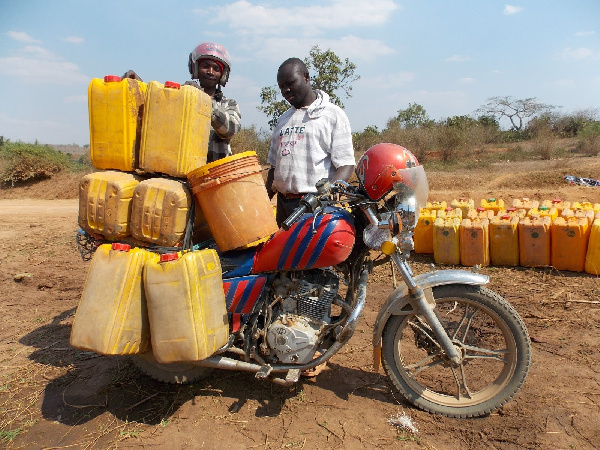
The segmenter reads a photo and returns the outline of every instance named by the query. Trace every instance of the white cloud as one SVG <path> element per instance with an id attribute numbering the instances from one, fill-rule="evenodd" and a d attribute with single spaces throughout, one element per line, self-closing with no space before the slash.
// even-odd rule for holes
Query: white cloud
<path id="1" fill-rule="evenodd" d="M 77 36 L 70 36 L 63 39 L 64 41 L 75 44 L 80 44 L 86 41 L 82 38 Z"/>
<path id="2" fill-rule="evenodd" d="M 33 38 L 26 33 L 25 32 L 13 31 L 9 31 L 4 34 L 6 35 L 12 39 L 21 42 L 34 44 L 36 43 L 40 43 L 40 41 Z"/>
<path id="3" fill-rule="evenodd" d="M 588 48 L 582 47 L 575 49 L 567 47 L 559 55 L 564 59 L 583 59 L 595 57 L 598 57 L 598 54 L 593 51 L 594 50 Z"/>
<path id="4" fill-rule="evenodd" d="M 30 45 L 32 46 L 26 46 L 22 49 L 25 53 L 30 54 L 35 58 L 44 61 L 51 61 L 49 60 L 56 61 L 60 59 L 60 58 L 50 51 L 40 46 L 36 46 Z"/>
<path id="5" fill-rule="evenodd" d="M 11 57 L 7 58 L 0 58 L 0 73 L 3 73 L 27 79 L 30 78 L 44 83 L 53 84 L 89 83 L 90 78 L 81 73 L 79 67 L 75 64 L 66 61 L 48 60 L 42 61 L 38 59 L 26 57 Z"/>
<path id="6" fill-rule="evenodd" d="M 43 80 L 44 83 L 57 84 L 88 83 L 90 78 L 81 73 L 79 66 L 73 63 L 66 61 L 52 52 L 40 46 L 32 45 L 23 47 L 21 56 L 4 58 L 0 58 L 0 73 L 3 73 L 23 78 L 33 78 L 37 80 Z"/>
<path id="7" fill-rule="evenodd" d="M 478 81 L 474 78 L 469 77 L 459 78 L 459 82 L 464 83 L 465 83 L 469 84 Z"/>
<path id="8" fill-rule="evenodd" d="M 255 36 L 262 35 L 276 35 L 288 33 L 291 26 L 295 30 L 295 34 L 310 36 L 322 35 L 326 30 L 354 27 L 370 27 L 380 25 L 388 21 L 390 14 L 400 7 L 391 0 L 372 0 L 368 2 L 361 0 L 332 0 L 319 5 L 285 7 L 251 3 L 247 0 L 239 0 L 226 5 L 209 8 L 214 15 L 209 21 L 213 23 L 224 23 L 232 30 L 238 34 Z M 206 9 L 197 9 L 193 12 L 199 15 L 205 15 Z"/>
<path id="9" fill-rule="evenodd" d="M 470 60 L 470 58 L 469 57 L 456 54 L 446 58 L 445 62 L 465 62 Z"/>
<path id="10" fill-rule="evenodd" d="M 388 46 L 381 41 L 370 39 L 364 39 L 353 35 L 349 35 L 336 39 L 320 39 L 317 41 L 313 38 L 267 38 L 262 42 L 255 45 L 256 51 L 256 55 L 259 59 L 277 62 L 281 62 L 286 59 L 293 56 L 303 58 L 308 55 L 310 50 L 313 46 L 318 44 L 321 50 L 331 49 L 335 53 L 342 59 L 347 58 L 356 63 L 362 61 L 373 61 L 379 58 L 389 56 L 395 53 L 394 49 Z M 289 49 L 293 49 L 292 54 Z"/>
<path id="11" fill-rule="evenodd" d="M 505 15 L 509 15 L 516 14 L 522 11 L 523 9 L 523 7 L 516 6 L 505 4 L 505 8 L 504 8 L 503 12 Z"/>
<path id="12" fill-rule="evenodd" d="M 575 32 L 575 36 L 579 37 L 593 35 L 595 34 L 595 31 L 581 31 L 576 33 Z"/>

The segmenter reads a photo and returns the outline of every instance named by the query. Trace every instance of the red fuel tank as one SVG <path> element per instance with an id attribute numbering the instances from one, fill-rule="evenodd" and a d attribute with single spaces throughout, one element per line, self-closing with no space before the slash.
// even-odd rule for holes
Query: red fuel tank
<path id="1" fill-rule="evenodd" d="M 355 231 L 353 217 L 346 210 L 336 210 L 317 217 L 314 224 L 315 231 L 313 234 L 313 215 L 305 214 L 287 231 L 280 229 L 257 251 L 252 272 L 256 273 L 285 270 L 303 270 L 326 267 L 338 264 L 345 260 L 351 253 L 355 240 Z"/>

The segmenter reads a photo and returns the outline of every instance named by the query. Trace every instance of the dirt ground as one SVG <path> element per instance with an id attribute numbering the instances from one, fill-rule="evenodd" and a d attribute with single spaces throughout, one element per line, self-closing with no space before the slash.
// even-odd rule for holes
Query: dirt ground
<path id="1" fill-rule="evenodd" d="M 286 389 L 255 380 L 253 374 L 217 371 L 199 383 L 183 386 L 163 385 L 140 373 L 126 357 L 105 357 L 69 347 L 69 333 L 89 263 L 82 262 L 76 249 L 74 237 L 77 226 L 77 176 L 62 176 L 24 188 L 0 190 L 0 443 L 9 448 L 278 448 L 335 448 L 522 449 L 600 449 L 600 283 L 597 276 L 546 269 L 486 267 L 481 271 L 491 276 L 491 286 L 514 305 L 526 323 L 533 342 L 533 364 L 521 392 L 503 408 L 487 417 L 469 420 L 447 418 L 426 413 L 393 396 L 384 374 L 373 372 L 371 334 L 378 309 L 393 289 L 389 268 L 379 267 L 368 285 L 367 305 L 353 338 L 316 379 L 303 379 L 296 387 Z M 477 171 L 454 173 L 428 172 L 432 200 L 451 200 L 455 198 L 513 198 L 586 200 L 600 204 L 600 188 L 569 186 L 563 178 L 567 174 L 600 178 L 600 157 L 520 163 L 507 162 Z M 403 413 L 410 417 L 418 431 L 414 433 L 392 426 L 387 420 Z M 413 266 L 416 273 L 426 270 L 433 258 L 419 255 Z"/>

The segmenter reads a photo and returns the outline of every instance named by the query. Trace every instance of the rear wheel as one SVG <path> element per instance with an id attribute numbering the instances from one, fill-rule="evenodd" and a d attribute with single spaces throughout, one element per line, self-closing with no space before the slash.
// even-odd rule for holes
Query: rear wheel
<path id="1" fill-rule="evenodd" d="M 525 379 L 531 363 L 531 348 L 529 336 L 522 320 L 512 306 L 496 293 L 480 286 L 460 285 L 448 285 L 433 288 L 437 314 L 443 326 L 462 358 L 459 366 L 453 365 L 445 355 L 430 327 L 422 317 L 417 314 L 391 316 L 384 328 L 382 346 L 383 365 L 395 388 L 409 401 L 421 409 L 451 417 L 467 418 L 485 415 L 499 408 L 513 397 L 521 387 Z"/>
<path id="2" fill-rule="evenodd" d="M 185 384 L 200 380 L 208 376 L 212 370 L 211 368 L 196 366 L 189 363 L 181 363 L 161 364 L 155 358 L 151 351 L 146 353 L 132 356 L 132 361 L 140 370 L 154 379 L 165 383 L 180 384 Z"/>

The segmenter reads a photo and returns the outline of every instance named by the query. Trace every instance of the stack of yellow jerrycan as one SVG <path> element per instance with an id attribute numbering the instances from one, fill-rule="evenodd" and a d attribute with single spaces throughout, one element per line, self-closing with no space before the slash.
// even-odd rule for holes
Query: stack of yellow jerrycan
<path id="1" fill-rule="evenodd" d="M 597 213 L 598 217 L 594 221 L 591 228 L 590 233 L 587 250 L 585 264 L 585 272 L 595 275 L 600 275 L 600 211 Z"/>
<path id="2" fill-rule="evenodd" d="M 71 333 L 71 345 L 107 355 L 142 353 L 157 345 L 157 360 L 165 362 L 192 361 L 205 358 L 227 342 L 228 326 L 218 253 L 211 249 L 194 250 L 188 236 L 194 222 L 194 236 L 210 237 L 203 214 L 188 187 L 186 174 L 206 164 L 212 102 L 208 95 L 193 86 L 151 82 L 147 85 L 135 80 L 109 76 L 92 80 L 88 90 L 92 162 L 99 171 L 85 176 L 80 181 L 79 226 L 94 238 L 108 243 L 99 246 L 92 259 Z"/>
<path id="3" fill-rule="evenodd" d="M 490 262 L 489 245 L 489 219 L 486 218 L 482 219 L 477 218 L 473 219 L 466 218 L 461 221 L 459 235 L 460 233 L 460 260 L 462 265 L 467 266 L 473 266 L 477 265 L 484 266 L 488 266 Z"/>
<path id="4" fill-rule="evenodd" d="M 536 216 L 534 217 L 524 217 L 519 220 L 518 228 L 519 234 L 519 253 L 520 265 L 526 267 L 542 267 L 551 265 L 551 218 L 547 216 L 541 217 Z"/>
<path id="5" fill-rule="evenodd" d="M 490 220 L 489 227 L 490 253 L 490 263 L 494 266 L 519 266 L 519 239 L 518 230 L 519 216 L 509 214 L 495 216 Z"/>
<path id="6" fill-rule="evenodd" d="M 537 216 L 542 217 L 546 216 L 550 217 L 551 221 L 552 221 L 558 216 L 558 212 L 557 208 L 553 207 L 544 206 L 540 206 L 537 208 L 532 208 L 528 210 L 526 215 L 530 217 Z"/>
<path id="7" fill-rule="evenodd" d="M 479 219 L 486 219 L 490 220 L 491 218 L 495 216 L 495 211 L 492 209 L 487 209 L 484 207 L 479 207 L 475 209 L 469 209 L 465 218 L 472 220 Z"/>
<path id="8" fill-rule="evenodd" d="M 554 198 L 556 199 L 548 200 L 544 200 L 542 201 L 540 206 L 545 206 L 549 208 L 553 207 L 557 209 L 558 213 L 558 215 L 560 215 L 564 209 L 569 209 L 570 207 L 570 202 L 564 201 L 562 199 Z"/>
<path id="9" fill-rule="evenodd" d="M 433 254 L 433 228 L 437 213 L 437 210 L 433 209 L 421 208 L 420 211 L 418 220 L 414 230 L 414 249 L 415 253 L 424 254 Z"/>
<path id="10" fill-rule="evenodd" d="M 433 227 L 433 256 L 436 263 L 456 265 L 460 264 L 460 250 L 459 231 L 461 219 L 457 217 L 447 217 L 445 218 L 436 218 Z"/>
<path id="11" fill-rule="evenodd" d="M 515 216 L 519 218 L 523 218 L 527 215 L 527 211 L 524 209 L 518 209 L 515 207 L 510 206 L 505 209 L 498 211 L 498 216 L 503 216 L 507 215 L 511 216 Z"/>
<path id="12" fill-rule="evenodd" d="M 475 203 L 473 199 L 467 198 L 461 198 L 457 199 L 453 199 L 449 205 L 453 208 L 460 208 L 462 212 L 462 216 L 464 219 L 467 215 L 467 214 L 470 209 L 475 209 Z"/>
<path id="13" fill-rule="evenodd" d="M 489 198 L 487 199 L 481 199 L 480 204 L 481 207 L 487 210 L 489 210 L 493 211 L 494 215 L 497 215 L 497 213 L 505 208 L 505 203 L 503 199 Z"/>
<path id="14" fill-rule="evenodd" d="M 524 197 L 525 198 L 521 198 L 513 199 L 512 204 L 512 206 L 517 208 L 518 209 L 522 209 L 529 210 L 533 208 L 537 208 L 540 206 L 539 201 L 535 200 L 532 200 L 528 198 Z"/>
<path id="15" fill-rule="evenodd" d="M 585 268 L 586 253 L 591 229 L 591 225 L 587 217 L 578 217 L 574 216 L 562 217 L 557 217 L 552 223 L 551 228 L 551 265 L 558 270 L 565 270 L 577 272 L 582 272 Z"/>

